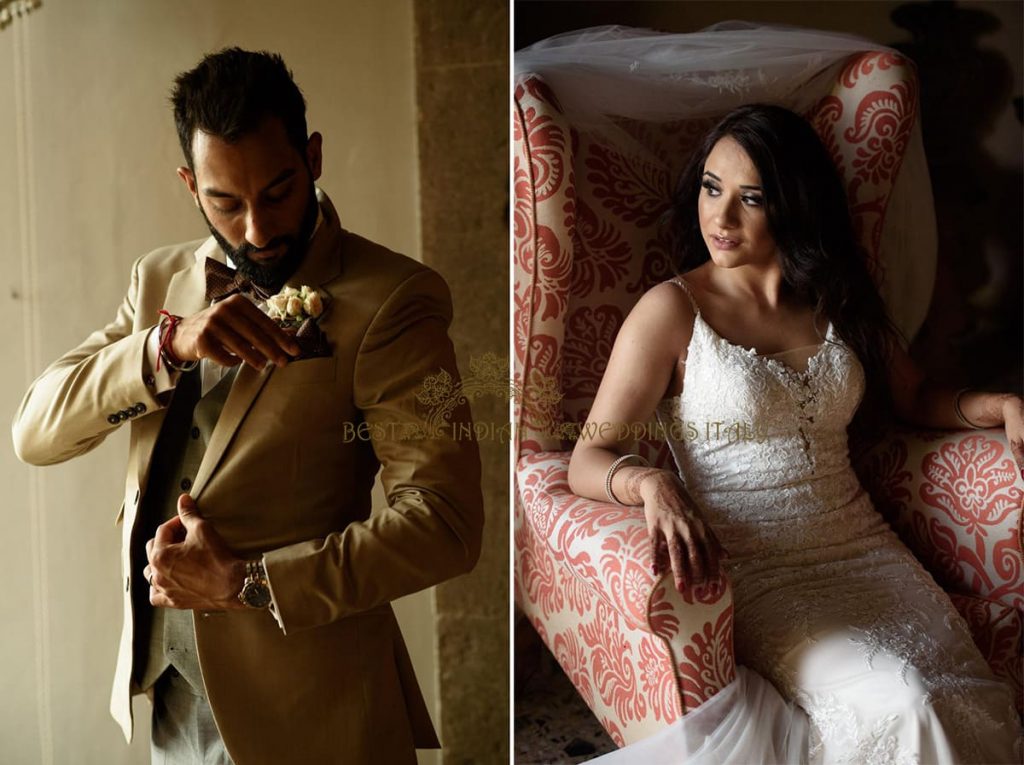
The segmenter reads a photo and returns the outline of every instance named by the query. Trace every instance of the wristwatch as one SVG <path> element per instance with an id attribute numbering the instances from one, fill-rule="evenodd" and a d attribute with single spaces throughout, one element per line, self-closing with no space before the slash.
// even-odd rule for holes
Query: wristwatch
<path id="1" fill-rule="evenodd" d="M 262 561 L 258 559 L 246 561 L 246 575 L 241 590 L 238 595 L 239 601 L 248 608 L 261 609 L 268 607 L 271 603 L 271 596 Z"/>

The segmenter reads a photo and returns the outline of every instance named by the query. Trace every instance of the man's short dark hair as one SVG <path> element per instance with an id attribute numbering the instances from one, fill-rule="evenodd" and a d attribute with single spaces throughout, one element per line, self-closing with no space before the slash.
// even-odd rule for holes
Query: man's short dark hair
<path id="1" fill-rule="evenodd" d="M 256 129 L 266 116 L 275 116 L 282 122 L 290 143 L 302 154 L 308 142 L 304 98 L 280 55 L 264 51 L 252 52 L 233 47 L 208 55 L 193 69 L 177 76 L 171 98 L 179 139 L 189 168 L 193 170 L 192 140 L 197 129 L 231 143 Z"/>

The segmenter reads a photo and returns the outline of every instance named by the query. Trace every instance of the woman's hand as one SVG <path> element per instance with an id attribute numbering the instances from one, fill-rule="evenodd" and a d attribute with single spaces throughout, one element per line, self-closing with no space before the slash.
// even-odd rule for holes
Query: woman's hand
<path id="1" fill-rule="evenodd" d="M 1006 435 L 1014 458 L 1023 479 L 1024 477 L 1024 400 L 1016 396 L 1008 396 L 1003 403 L 1003 417 Z"/>
<path id="2" fill-rule="evenodd" d="M 676 589 L 682 593 L 686 588 L 720 576 L 720 561 L 728 555 L 710 528 L 703 522 L 678 477 L 670 471 L 650 470 L 639 487 L 651 541 L 655 575 L 663 574 L 671 568 Z"/>

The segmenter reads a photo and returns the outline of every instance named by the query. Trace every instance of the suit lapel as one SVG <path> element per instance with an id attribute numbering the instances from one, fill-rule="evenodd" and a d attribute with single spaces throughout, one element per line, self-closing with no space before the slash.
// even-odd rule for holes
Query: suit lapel
<path id="1" fill-rule="evenodd" d="M 211 236 L 194 253 L 195 261 L 191 267 L 177 273 L 171 279 L 165 300 L 165 309 L 174 314 L 182 316 L 189 316 L 207 307 L 206 292 L 205 263 L 207 257 L 212 257 L 224 263 L 225 257 L 214 240 Z"/>
<path id="2" fill-rule="evenodd" d="M 246 364 L 241 364 L 213 431 L 201 462 L 190 494 L 197 500 L 217 467 L 245 417 L 275 368 L 274 364 L 268 364 L 262 371 L 258 371 Z"/>

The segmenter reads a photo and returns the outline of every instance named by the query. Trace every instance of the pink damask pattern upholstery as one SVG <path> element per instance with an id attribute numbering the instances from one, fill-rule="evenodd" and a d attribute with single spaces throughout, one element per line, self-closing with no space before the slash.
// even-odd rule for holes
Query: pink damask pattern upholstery
<path id="1" fill-rule="evenodd" d="M 519 76 L 514 95 L 514 370 L 518 394 L 514 418 L 517 456 L 514 526 L 516 601 L 613 739 L 621 745 L 648 736 L 713 695 L 734 677 L 731 592 L 725 581 L 681 597 L 670 584 L 653 576 L 642 511 L 573 496 L 566 479 L 569 452 L 585 421 L 620 325 L 644 291 L 672 276 L 667 235 L 659 224 L 669 204 L 671 186 L 692 150 L 714 120 L 664 124 L 620 123 L 634 149 L 625 148 L 608 135 L 575 128 L 562 112 L 557 95 L 537 74 Z M 1021 483 L 995 431 L 980 433 L 900 434 L 873 450 L 863 461 L 871 494 L 942 583 L 963 593 L 959 604 L 994 669 L 1005 677 L 1020 670 L 1020 641 L 1010 639 L 1021 624 Z M 834 85 L 805 116 L 817 128 L 845 179 L 858 235 L 878 280 L 898 254 L 882 249 L 886 210 L 917 115 L 917 87 L 913 65 L 888 51 L 854 55 L 839 70 Z M 672 465 L 667 445 L 653 438 L 640 438 L 637 449 L 660 467 Z"/>
<path id="2" fill-rule="evenodd" d="M 1022 672 L 1022 625 L 1024 621 L 1024 552 L 1022 548 L 1024 485 L 1002 429 L 956 432 L 915 431 L 901 428 L 858 460 L 858 472 L 875 505 L 951 598 L 970 626 L 976 642 L 996 674 L 1012 684 L 1019 712 L 1024 710 L 1024 676 Z"/>
<path id="3" fill-rule="evenodd" d="M 523 457 L 516 472 L 519 484 L 514 531 L 516 600 L 604 727 L 618 744 L 646 737 L 706 700 L 734 677 L 731 600 L 722 581 L 679 595 L 667 580 L 653 575 L 649 541 L 644 517 L 633 508 L 584 499 L 572 494 L 567 482 L 568 452 L 539 452 Z"/>

